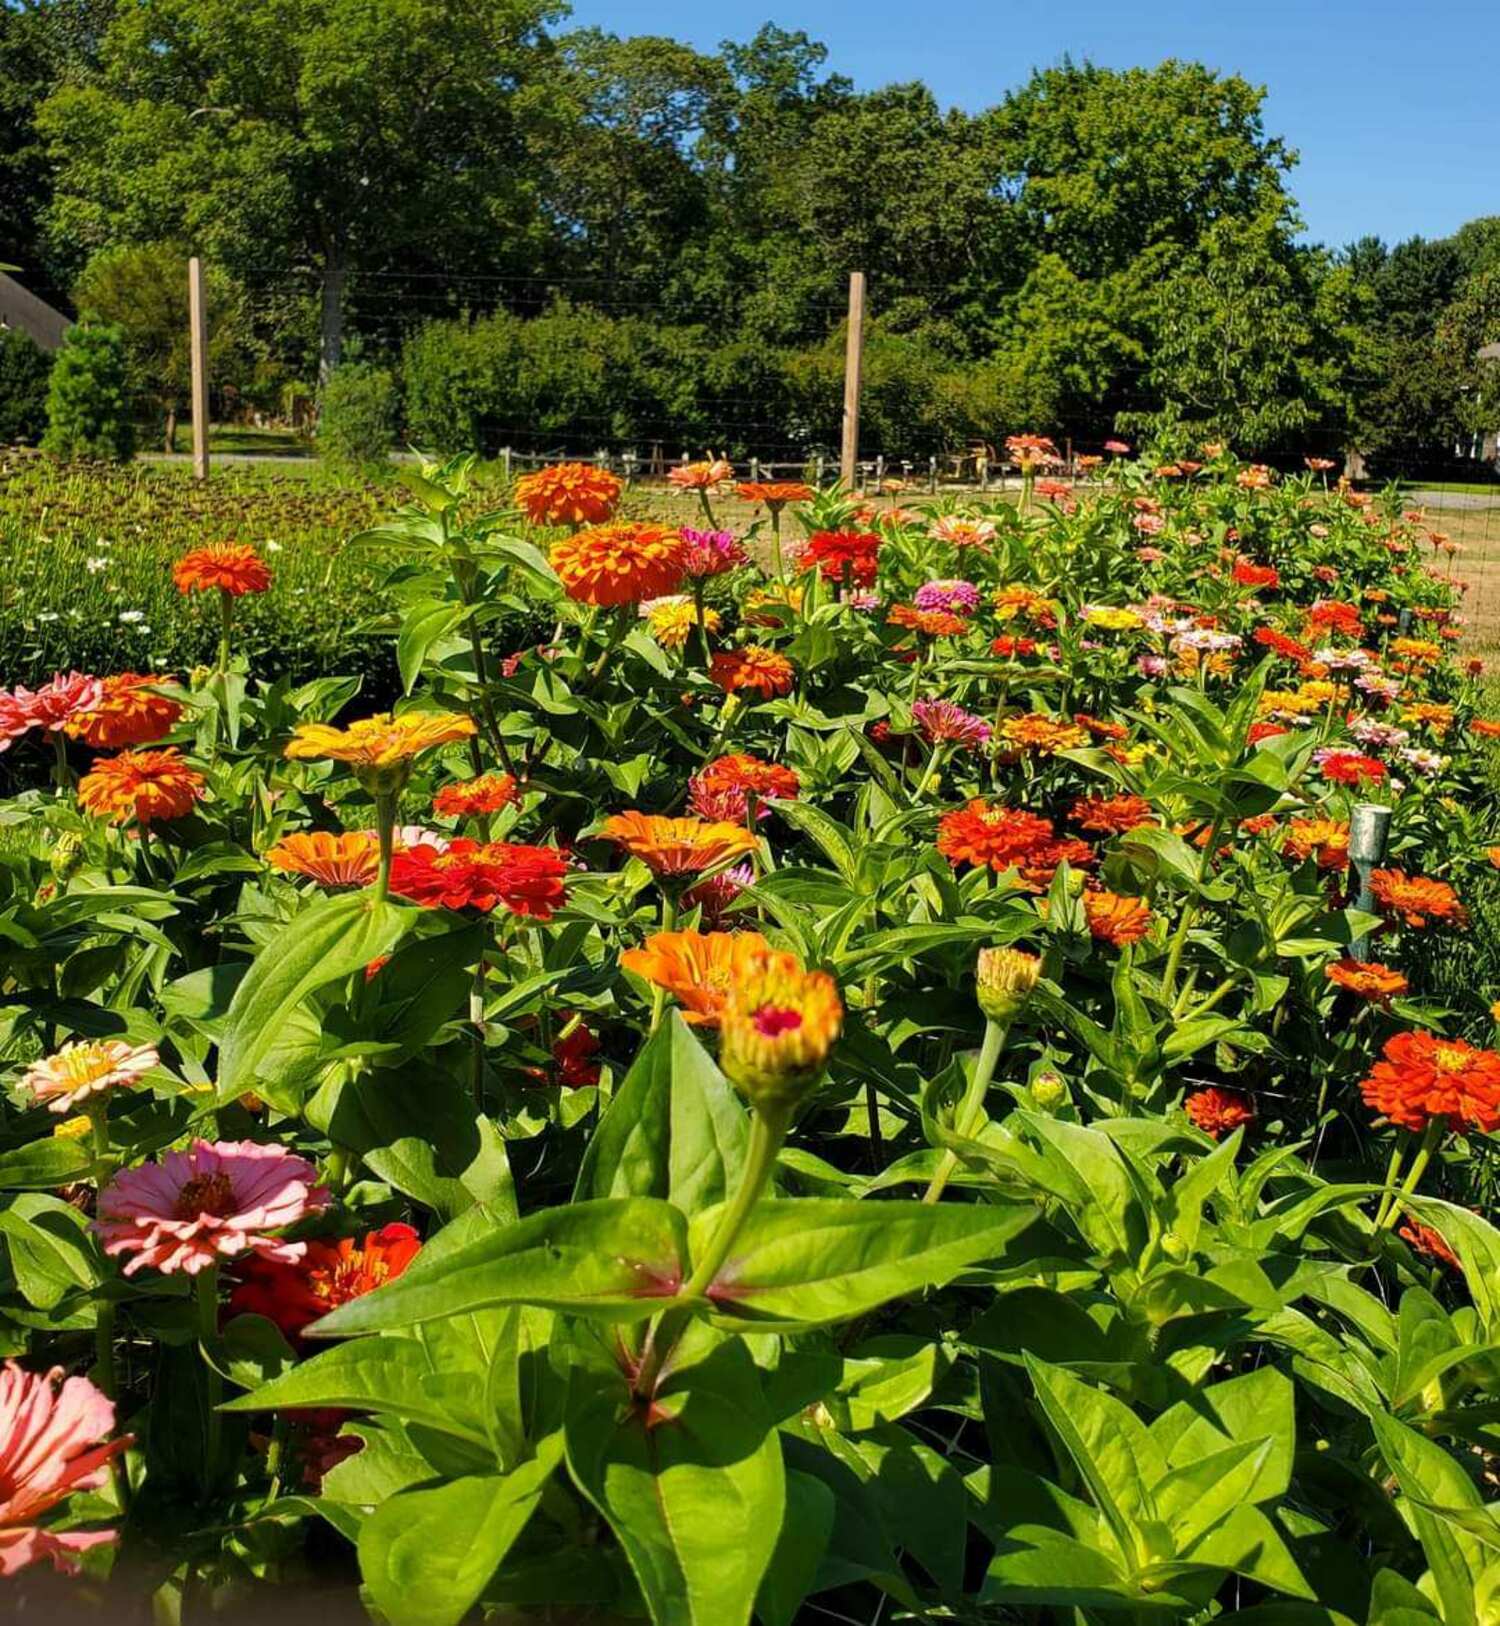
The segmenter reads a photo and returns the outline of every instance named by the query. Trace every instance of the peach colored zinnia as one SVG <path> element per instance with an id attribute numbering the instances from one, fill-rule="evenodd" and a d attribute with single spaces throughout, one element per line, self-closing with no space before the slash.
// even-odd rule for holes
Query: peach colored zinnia
<path id="1" fill-rule="evenodd" d="M 132 1443 L 129 1436 L 107 1441 L 115 1425 L 115 1406 L 88 1378 L 65 1377 L 61 1367 L 34 1374 L 9 1360 L 0 1371 L 0 1577 L 11 1577 L 31 1564 L 46 1558 L 63 1574 L 78 1571 L 77 1554 L 117 1539 L 114 1530 L 51 1530 L 38 1524 L 41 1517 L 75 1491 L 99 1490 L 109 1478 L 109 1462 Z"/>
<path id="2" fill-rule="evenodd" d="M 122 1269 L 127 1277 L 148 1266 L 168 1274 L 182 1271 L 192 1275 L 221 1261 L 251 1254 L 290 1262 L 302 1258 L 306 1244 L 284 1241 L 272 1235 L 325 1208 L 330 1200 L 311 1163 L 272 1144 L 194 1141 L 187 1151 L 167 1151 L 159 1161 L 120 1171 L 99 1196 L 98 1217 L 93 1224 L 107 1256 L 134 1255 Z"/>
<path id="3" fill-rule="evenodd" d="M 270 867 L 282 873 L 306 876 L 327 887 L 368 885 L 377 878 L 379 867 L 379 840 L 370 832 L 311 832 L 288 835 L 265 852 L 265 860 Z"/>
<path id="4" fill-rule="evenodd" d="M 699 874 L 758 850 L 758 839 L 739 824 L 689 817 L 673 818 L 632 811 L 609 817 L 599 829 L 599 838 L 616 844 L 632 856 L 639 858 L 657 875 Z"/>
<path id="5" fill-rule="evenodd" d="M 80 1040 L 64 1045 L 58 1052 L 30 1066 L 21 1083 L 36 1102 L 56 1113 L 68 1112 L 119 1086 L 133 1085 L 158 1064 L 158 1052 L 150 1045 L 134 1046 L 119 1040 Z"/>

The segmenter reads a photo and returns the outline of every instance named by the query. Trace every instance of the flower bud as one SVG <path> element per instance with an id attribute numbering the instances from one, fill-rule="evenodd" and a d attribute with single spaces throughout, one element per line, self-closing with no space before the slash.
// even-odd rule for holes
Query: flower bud
<path id="1" fill-rule="evenodd" d="M 792 954 L 770 951 L 753 963 L 731 992 L 721 1023 L 721 1069 L 757 1109 L 788 1109 L 807 1096 L 819 1080 L 841 1028 L 843 1008 L 836 983 L 825 971 L 807 972 Z"/>
<path id="2" fill-rule="evenodd" d="M 1174 1263 L 1183 1263 L 1190 1255 L 1192 1250 L 1185 1239 L 1177 1231 L 1169 1230 L 1162 1235 L 1161 1246 L 1163 1255 Z"/>
<path id="3" fill-rule="evenodd" d="M 188 686 L 190 690 L 197 691 L 206 687 L 214 674 L 214 669 L 205 665 L 198 665 L 191 668 L 188 675 Z"/>
<path id="4" fill-rule="evenodd" d="M 58 883 L 65 883 L 73 877 L 81 867 L 84 859 L 83 840 L 79 834 L 70 832 L 59 836 L 50 856 L 50 866 L 52 874 Z"/>
<path id="5" fill-rule="evenodd" d="M 1041 1070 L 1030 1082 L 1030 1091 L 1033 1101 L 1039 1109 L 1050 1112 L 1069 1101 L 1069 1093 L 1063 1077 L 1054 1069 Z"/>
<path id="6" fill-rule="evenodd" d="M 976 969 L 976 992 L 981 1010 L 990 1020 L 1007 1023 L 1014 1020 L 1026 1006 L 1040 976 L 1041 963 L 1038 957 L 1012 947 L 980 949 Z"/>

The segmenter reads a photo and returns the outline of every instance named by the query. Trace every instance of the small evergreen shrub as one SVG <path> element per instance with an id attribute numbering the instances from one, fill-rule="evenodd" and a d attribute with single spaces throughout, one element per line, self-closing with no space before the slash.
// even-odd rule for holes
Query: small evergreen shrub
<path id="1" fill-rule="evenodd" d="M 134 454 L 134 435 L 124 339 L 120 327 L 84 320 L 69 329 L 52 367 L 47 403 L 47 427 L 42 443 L 44 449 L 66 459 L 92 459 L 116 462 L 128 461 Z"/>

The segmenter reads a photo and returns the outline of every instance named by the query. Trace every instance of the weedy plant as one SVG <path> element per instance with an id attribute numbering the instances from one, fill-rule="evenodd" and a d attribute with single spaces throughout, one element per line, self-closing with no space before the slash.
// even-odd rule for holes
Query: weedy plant
<path id="1" fill-rule="evenodd" d="M 661 1626 L 884 1620 L 1465 1624 L 1497 1619 L 1500 1237 L 1486 1212 L 1500 1112 L 1493 988 L 1431 970 L 1494 914 L 1492 741 L 1455 603 L 1421 516 L 1202 450 L 1199 460 L 1117 459 L 1065 484 L 1033 436 L 1022 503 L 874 508 L 843 492 L 742 484 L 758 517 L 739 535 L 717 517 L 734 472 L 714 459 L 674 474 L 702 510 L 689 528 L 619 518 L 619 482 L 586 464 L 545 469 L 496 500 L 460 458 L 405 474 L 406 501 L 346 543 L 382 575 L 401 699 L 381 712 L 349 676 L 266 672 L 256 642 L 287 560 L 248 537 L 196 539 L 163 580 L 205 651 L 197 672 L 71 670 L 0 694 L 0 739 L 49 783 L 0 804 L 0 1021 L 8 1083 L 1 1142 L 0 1568 L 23 1597 L 45 1561 L 189 1619 L 352 1561 L 369 1611 L 400 1626 L 480 1617 L 650 1619 Z"/>

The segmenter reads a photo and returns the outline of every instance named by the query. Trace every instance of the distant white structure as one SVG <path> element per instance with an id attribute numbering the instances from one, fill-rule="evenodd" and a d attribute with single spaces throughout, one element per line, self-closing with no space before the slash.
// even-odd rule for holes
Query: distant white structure
<path id="1" fill-rule="evenodd" d="M 1475 436 L 1475 445 L 1467 454 L 1500 468 L 1500 430 L 1492 429 Z M 1477 358 L 1483 362 L 1500 364 L 1500 341 L 1481 346 L 1477 352 Z"/>
<path id="2" fill-rule="evenodd" d="M 70 324 L 68 319 L 8 275 L 0 272 L 0 328 L 14 329 L 28 335 L 43 351 L 54 352 L 61 346 L 64 333 Z"/>

